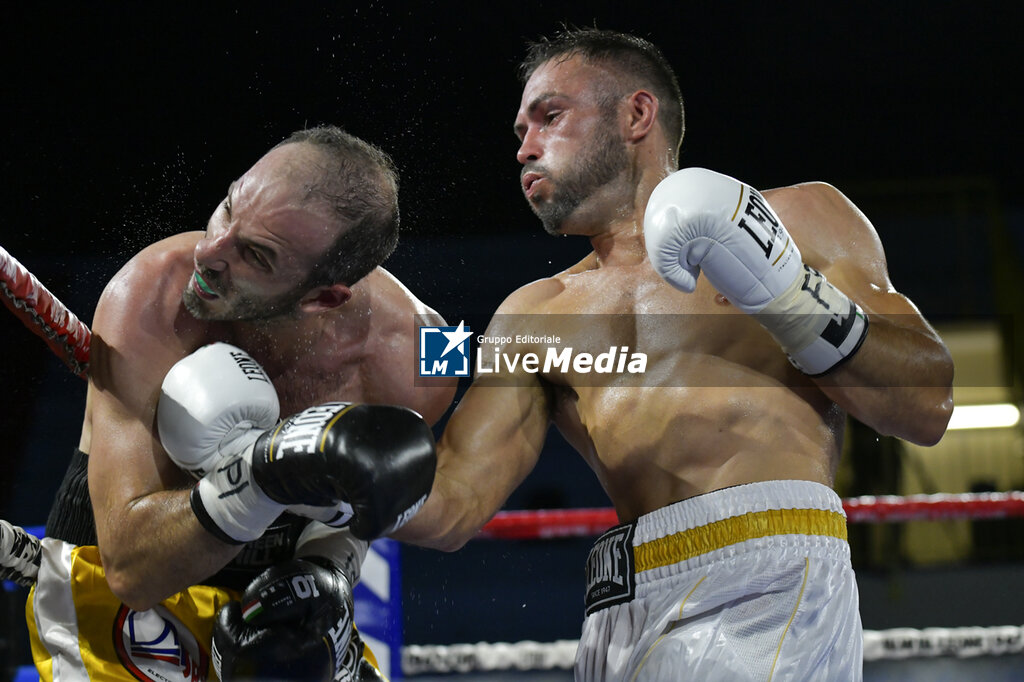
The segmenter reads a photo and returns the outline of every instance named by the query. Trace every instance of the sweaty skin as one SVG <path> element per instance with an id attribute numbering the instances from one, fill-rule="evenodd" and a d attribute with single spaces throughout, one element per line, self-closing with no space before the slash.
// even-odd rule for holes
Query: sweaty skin
<path id="1" fill-rule="evenodd" d="M 610 123 L 600 108 L 600 84 L 616 77 L 604 68 L 575 57 L 544 63 L 527 81 L 516 121 L 524 194 L 540 217 L 551 215 L 575 158 L 586 157 L 609 125 L 627 154 L 621 172 L 590 193 L 559 222 L 559 233 L 589 237 L 594 251 L 571 269 L 519 288 L 502 303 L 485 335 L 493 338 L 548 331 L 572 339 L 561 316 L 547 331 L 531 317 L 530 330 L 517 329 L 517 316 L 589 315 L 587 328 L 574 332 L 597 348 L 623 346 L 648 354 L 646 379 L 595 383 L 592 375 L 513 372 L 477 380 L 459 403 L 440 442 L 438 475 L 425 509 L 397 534 L 400 539 L 453 551 L 467 541 L 499 508 L 537 462 L 550 423 L 555 425 L 594 470 L 623 522 L 685 498 L 739 484 L 776 479 L 807 480 L 833 486 L 847 413 L 881 432 L 928 445 L 940 439 L 951 412 L 952 364 L 946 347 L 910 301 L 892 288 L 880 239 L 864 215 L 835 188 L 823 183 L 810 183 L 763 192 L 801 249 L 805 261 L 863 307 L 872 325 L 858 354 L 823 378 L 812 379 L 795 370 L 771 336 L 752 318 L 733 307 L 701 277 L 693 294 L 682 293 L 661 280 L 648 261 L 643 240 L 643 212 L 653 188 L 674 169 L 671 147 L 656 119 L 657 98 L 639 90 L 619 102 Z M 509 344 L 500 349 L 506 353 L 545 353 L 545 345 Z"/>
<path id="2" fill-rule="evenodd" d="M 133 608 L 142 610 L 216 572 L 242 549 L 219 542 L 199 525 L 189 505 L 190 478 L 173 465 L 157 439 L 155 412 L 163 376 L 178 361 L 204 344 L 223 340 L 247 350 L 266 370 L 278 392 L 283 416 L 315 404 L 336 400 L 399 404 L 415 409 L 431 424 L 446 411 L 456 388 L 451 381 L 415 381 L 416 314 L 441 325 L 441 318 L 380 267 L 352 286 L 317 287 L 303 296 L 292 313 L 267 320 L 219 322 L 198 319 L 182 304 L 185 287 L 198 287 L 196 306 L 213 315 L 224 312 L 246 297 L 259 300 L 284 296 L 299 286 L 330 237 L 322 204 L 303 201 L 313 167 L 309 145 L 298 143 L 275 148 L 230 187 L 228 200 L 212 214 L 206 232 L 185 232 L 153 244 L 136 255 L 113 277 L 101 296 L 94 319 L 90 380 L 80 448 L 89 454 L 89 485 L 104 568 L 112 592 Z M 201 268 L 208 286 L 204 288 L 195 280 Z"/>

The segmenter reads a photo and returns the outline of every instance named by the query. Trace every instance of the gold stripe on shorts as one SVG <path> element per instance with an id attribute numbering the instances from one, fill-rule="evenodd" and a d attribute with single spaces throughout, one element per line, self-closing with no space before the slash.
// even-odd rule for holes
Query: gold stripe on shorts
<path id="1" fill-rule="evenodd" d="M 821 535 L 847 540 L 846 517 L 839 512 L 816 509 L 783 509 L 746 513 L 666 536 L 634 547 L 635 573 L 670 565 L 743 541 L 775 535 Z"/>

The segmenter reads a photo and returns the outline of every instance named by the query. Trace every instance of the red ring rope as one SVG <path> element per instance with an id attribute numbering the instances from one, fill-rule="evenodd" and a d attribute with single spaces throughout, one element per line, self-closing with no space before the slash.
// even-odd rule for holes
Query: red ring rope
<path id="1" fill-rule="evenodd" d="M 897 522 L 915 520 L 964 519 L 988 519 L 1024 516 L 1024 492 L 1014 491 L 1005 493 L 947 494 L 847 498 L 843 503 L 849 522 Z M 540 539 L 596 536 L 619 522 L 613 508 L 586 508 L 581 509 L 513 511 L 499 512 L 480 532 L 476 537 L 490 539 Z"/>
<path id="2" fill-rule="evenodd" d="M 0 285 L 5 305 L 35 333 L 45 340 L 52 350 L 80 377 L 87 377 L 92 332 L 33 275 L 7 251 L 0 246 Z M 1008 493 L 950 494 L 846 498 L 843 503 L 849 522 L 894 522 L 916 520 L 959 519 L 986 519 L 1024 516 L 1024 492 L 1017 491 Z M 617 524 L 618 520 L 613 508 L 578 509 L 499 512 L 479 533 L 477 537 L 497 539 L 532 539 L 595 536 Z"/>
<path id="3" fill-rule="evenodd" d="M 91 331 L 30 272 L 8 252 L 0 246 L 0 290 L 4 303 L 29 329 L 42 338 L 56 355 L 77 375 L 83 378 L 87 377 L 91 339 Z"/>

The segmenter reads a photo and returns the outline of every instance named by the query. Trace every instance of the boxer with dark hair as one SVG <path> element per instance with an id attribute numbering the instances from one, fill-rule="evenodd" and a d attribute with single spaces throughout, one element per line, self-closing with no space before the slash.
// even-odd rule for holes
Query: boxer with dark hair
<path id="1" fill-rule="evenodd" d="M 598 380 L 574 365 L 510 363 L 478 377 L 458 405 L 439 444 L 437 477 L 425 507 L 396 535 L 404 540 L 450 550 L 460 547 L 496 512 L 536 463 L 552 422 L 593 468 L 622 521 L 595 544 L 588 565 L 586 612 L 575 673 L 580 682 L 647 680 L 861 679 L 862 631 L 841 499 L 832 491 L 847 413 L 883 433 L 928 445 L 940 440 L 952 410 L 952 363 L 947 348 L 911 302 L 892 287 L 879 237 L 863 214 L 833 186 L 811 183 L 762 192 L 712 170 L 676 168 L 684 128 L 682 100 L 669 63 L 654 45 L 636 36 L 595 29 L 571 30 L 532 45 L 522 67 L 524 90 L 515 122 L 523 194 L 549 234 L 586 236 L 594 250 L 574 267 L 519 288 L 502 303 L 484 336 L 496 340 L 486 352 L 521 358 L 546 356 L 545 338 L 602 339 L 611 348 L 643 351 L 647 380 Z M 586 319 L 579 337 L 569 337 L 565 320 Z M 757 107 L 736 83 L 735 106 Z"/>

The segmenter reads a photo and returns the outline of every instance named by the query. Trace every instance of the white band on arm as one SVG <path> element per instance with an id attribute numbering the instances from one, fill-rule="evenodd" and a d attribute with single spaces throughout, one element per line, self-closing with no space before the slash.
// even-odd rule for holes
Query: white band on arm
<path id="1" fill-rule="evenodd" d="M 866 337 L 869 325 L 867 316 L 855 302 L 834 286 L 817 270 L 805 264 L 803 275 L 797 277 L 789 287 L 754 316 L 778 341 L 794 366 L 810 376 L 819 376 L 829 372 L 857 352 Z"/>
<path id="2" fill-rule="evenodd" d="M 310 556 L 319 556 L 329 560 L 344 573 L 353 587 L 358 581 L 361 574 L 361 568 L 369 547 L 369 542 L 355 538 L 348 529 L 330 527 L 314 520 L 308 524 L 298 538 L 295 550 L 295 559 Z"/>
<path id="3" fill-rule="evenodd" d="M 204 528 L 220 540 L 230 544 L 242 544 L 259 538 L 274 520 L 287 508 L 268 497 L 253 480 L 251 461 L 252 447 L 243 453 L 223 460 L 220 466 L 206 474 L 192 490 L 190 500 L 193 511 Z"/>

